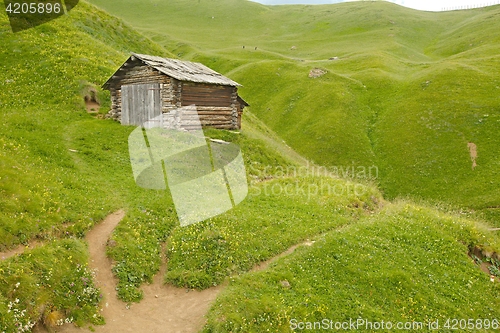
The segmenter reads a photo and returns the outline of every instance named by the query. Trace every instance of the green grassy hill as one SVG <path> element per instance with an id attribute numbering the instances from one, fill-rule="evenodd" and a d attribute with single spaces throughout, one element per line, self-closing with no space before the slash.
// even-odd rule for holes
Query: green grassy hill
<path id="1" fill-rule="evenodd" d="M 131 130 L 111 121 L 99 120 L 85 112 L 84 96 L 94 89 L 105 109 L 109 96 L 97 89 L 123 60 L 130 51 L 138 48 L 168 56 L 168 52 L 136 32 L 124 23 L 85 3 L 81 4 L 68 15 L 39 27 L 14 34 L 10 30 L 5 12 L 0 13 L 0 61 L 2 68 L 0 75 L 0 107 L 2 118 L 0 130 L 0 250 L 4 250 L 36 240 L 43 243 L 42 247 L 0 262 L 0 332 L 26 332 L 33 325 L 50 317 L 71 320 L 81 325 L 86 322 L 103 323 L 98 307 L 102 297 L 91 281 L 92 274 L 87 267 L 88 255 L 85 243 L 81 239 L 85 232 L 109 213 L 123 207 L 135 207 L 132 198 L 148 202 L 150 207 L 168 200 L 168 194 L 160 193 L 153 195 L 135 190 L 135 185 L 126 172 L 116 170 L 130 170 L 125 142 Z M 172 226 L 171 219 L 164 222 L 165 226 Z"/>
<path id="2" fill-rule="evenodd" d="M 118 287 L 119 296 L 126 301 L 139 300 L 142 296 L 139 287 L 159 270 L 161 247 L 172 231 L 179 228 L 169 191 L 143 190 L 135 185 L 129 160 L 127 140 L 134 127 L 125 127 L 114 121 L 101 119 L 109 104 L 109 95 L 98 88 L 133 51 L 169 56 L 173 56 L 170 52 L 135 31 L 125 23 L 83 2 L 68 15 L 30 30 L 12 34 L 5 13 L 0 14 L 1 43 L 0 106 L 2 121 L 0 134 L 0 251 L 37 241 L 44 245 L 0 262 L 0 332 L 14 332 L 19 325 L 25 328 L 44 321 L 47 316 L 62 317 L 82 325 L 87 322 L 103 323 L 99 313 L 100 292 L 90 283 L 91 273 L 87 267 L 88 255 L 82 238 L 86 232 L 109 213 L 124 208 L 128 214 L 115 232 L 116 247 L 109 251 L 116 264 L 114 271 L 120 280 Z M 243 151 L 249 177 L 257 189 L 267 173 L 274 174 L 274 168 L 303 165 L 305 160 L 287 146 L 259 120 L 249 114 L 244 116 L 247 129 L 242 135 L 215 132 L 207 135 L 219 136 L 237 143 Z M 242 260 L 240 270 L 252 263 L 285 249 L 290 243 L 314 234 L 333 223 L 326 218 L 323 226 L 309 227 L 305 221 L 304 232 L 282 242 L 275 242 L 272 251 L 266 250 L 265 243 L 254 258 Z M 93 90 L 102 106 L 101 114 L 96 115 L 87 114 L 83 101 Z M 244 213 L 246 220 L 253 216 L 255 206 Z M 213 277 L 219 282 L 228 271 Z M 358 198 L 339 198 L 344 203 Z M 263 217 L 259 223 L 267 223 Z"/>
<path id="3" fill-rule="evenodd" d="M 91 282 L 87 249 L 82 236 L 105 215 L 122 207 L 128 213 L 112 235 L 114 246 L 107 249 L 115 264 L 119 297 L 128 302 L 141 300 L 140 286 L 159 270 L 161 246 L 166 245 L 169 263 L 165 281 L 182 287 L 203 288 L 229 280 L 229 286 L 210 314 L 207 331 L 261 332 L 262 327 L 287 332 L 286 320 L 294 316 L 305 320 L 331 314 L 331 299 L 343 302 L 342 318 L 362 315 L 371 320 L 383 319 L 381 313 L 390 313 L 390 319 L 499 318 L 498 283 L 491 283 L 466 254 L 477 246 L 499 270 L 494 253 L 500 253 L 500 240 L 480 222 L 409 202 L 386 202 L 376 185 L 365 179 L 339 179 L 311 173 L 302 155 L 319 164 L 347 167 L 379 166 L 379 181 L 388 198 L 409 194 L 462 204 L 467 196 L 467 207 L 485 208 L 499 198 L 486 190 L 495 187 L 495 112 L 485 115 L 486 107 L 496 108 L 492 85 L 496 48 L 483 22 L 498 11 L 494 8 L 468 12 L 436 14 L 422 13 L 384 4 L 358 3 L 335 6 L 297 6 L 267 7 L 244 1 L 199 0 L 195 6 L 185 1 L 101 2 L 102 6 L 140 28 L 141 35 L 128 24 L 84 2 L 62 18 L 16 34 L 10 31 L 6 15 L 0 13 L 0 112 L 0 246 L 1 250 L 37 240 L 45 245 L 0 262 L 0 332 L 28 331 L 30 326 L 49 317 L 66 319 L 81 325 L 104 323 L 99 314 L 100 293 Z M 250 187 L 249 197 L 236 208 L 210 220 L 184 228 L 179 227 L 169 192 L 139 189 L 133 181 L 126 140 L 133 129 L 85 112 L 83 97 L 95 90 L 106 113 L 109 95 L 98 88 L 128 56 L 130 51 L 199 60 L 246 85 L 240 92 L 253 106 L 245 113 L 242 133 L 208 130 L 204 134 L 239 144 L 244 156 Z M 308 239 L 318 242 L 276 263 L 269 271 L 245 275 L 254 265 Z M 469 140 L 478 144 L 478 166 L 472 174 L 466 145 Z M 470 109 L 458 108 L 455 114 L 444 97 L 457 88 L 457 105 L 466 100 Z M 476 47 L 467 51 L 466 32 L 475 29 L 481 36 Z M 312 68 L 322 68 L 328 73 L 316 79 L 307 77 Z M 468 53 L 490 64 L 488 69 L 468 58 L 459 58 Z M 446 184 L 436 181 L 452 174 L 452 168 L 463 168 Z M 473 89 L 471 99 L 458 94 L 462 90 Z M 387 303 L 385 294 L 400 295 Z M 480 84 L 488 93 L 477 97 Z M 373 268 L 365 278 L 365 262 Z M 464 40 L 460 49 L 451 40 Z M 464 140 L 455 145 L 453 134 Z M 429 103 L 425 110 L 413 106 Z M 328 284 L 338 276 L 339 285 Z M 355 295 L 373 295 L 352 300 Z"/>
<path id="4" fill-rule="evenodd" d="M 266 6 L 242 0 L 220 1 L 201 0 L 194 4 L 186 1 L 114 1 L 92 0 L 97 5 L 122 18 L 180 57 L 197 60 L 230 75 L 244 85 L 240 92 L 251 105 L 251 111 L 273 129 L 296 151 L 317 163 L 334 167 L 360 166 L 367 167 L 374 165 L 379 168 L 378 180 L 385 195 L 390 198 L 410 196 L 433 201 L 441 201 L 481 212 L 493 223 L 498 225 L 500 198 L 495 192 L 499 186 L 498 134 L 500 81 L 499 76 L 499 6 L 471 10 L 435 13 L 416 11 L 385 2 L 360 2 L 312 6 Z M 467 145 L 475 142 L 478 151 L 477 168 L 473 170 Z M 318 78 L 309 78 L 308 73 L 315 68 L 323 69 L 327 74 Z"/>
<path id="5" fill-rule="evenodd" d="M 470 264 L 465 244 L 476 241 L 478 235 L 467 221 L 454 216 L 440 214 L 433 210 L 401 202 L 386 207 L 378 214 L 317 238 L 313 246 L 300 246 L 294 253 L 273 263 L 267 270 L 233 278 L 230 285 L 219 297 L 212 308 L 204 332 L 275 332 L 348 330 L 395 332 L 404 327 L 411 332 L 423 331 L 430 332 L 429 323 L 439 324 L 433 330 L 441 332 L 452 332 L 455 324 L 448 318 L 475 318 L 473 327 L 467 328 L 462 321 L 460 332 L 494 332 L 497 327 L 495 318 L 500 300 L 498 285 L 494 286 L 482 273 Z M 478 317 L 490 319 L 476 321 Z"/>
<path id="6" fill-rule="evenodd" d="M 113 171 L 113 164 L 126 165 L 118 153 L 126 153 L 126 147 L 117 147 L 114 142 L 125 139 L 129 130 L 121 128 L 111 122 L 98 122 L 84 112 L 84 95 L 101 84 L 123 60 L 124 56 L 132 49 L 139 48 L 168 55 L 163 49 L 135 32 L 121 21 L 98 11 L 86 4 L 82 4 L 74 13 L 48 24 L 16 34 L 11 33 L 6 16 L 2 12 L 1 21 L 2 41 L 0 85 L 0 106 L 2 110 L 2 128 L 0 135 L 2 146 L 2 179 L 0 204 L 2 208 L 0 214 L 2 243 L 0 247 L 11 247 L 35 236 L 42 237 L 52 233 L 54 225 L 59 232 L 68 227 L 78 233 L 86 229 L 111 210 L 122 206 L 123 198 L 117 185 L 120 180 L 127 184 L 127 178 Z M 98 93 L 104 108 L 109 104 L 106 94 Z M 105 26 L 115 26 L 113 30 L 104 29 Z M 111 134 L 109 128 L 117 128 Z M 96 187 L 94 183 L 104 183 Z"/>

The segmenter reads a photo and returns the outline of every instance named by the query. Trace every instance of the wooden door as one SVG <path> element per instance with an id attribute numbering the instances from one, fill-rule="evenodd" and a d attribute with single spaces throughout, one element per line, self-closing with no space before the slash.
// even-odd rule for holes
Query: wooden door
<path id="1" fill-rule="evenodd" d="M 122 93 L 122 108 L 121 123 L 124 125 L 132 125 L 141 126 L 150 120 L 148 127 L 156 127 L 161 125 L 154 126 L 151 121 L 162 114 L 161 110 L 160 89 L 160 83 L 150 83 L 148 84 L 142 84 L 124 85 L 121 87 Z"/>

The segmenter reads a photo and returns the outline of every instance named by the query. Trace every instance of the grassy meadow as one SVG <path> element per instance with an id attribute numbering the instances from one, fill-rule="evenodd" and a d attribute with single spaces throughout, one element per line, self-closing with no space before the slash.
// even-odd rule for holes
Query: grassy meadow
<path id="1" fill-rule="evenodd" d="M 334 5 L 296 6 L 265 6 L 245 0 L 201 1 L 193 4 L 182 1 L 114 1 L 90 0 L 95 4 L 122 18 L 181 58 L 200 61 L 242 83 L 241 95 L 251 104 L 251 112 L 268 125 L 296 151 L 316 163 L 332 167 L 376 165 L 380 171 L 378 182 L 386 198 L 406 197 L 433 202 L 445 202 L 456 207 L 465 207 L 498 226 L 499 198 L 496 194 L 499 185 L 498 128 L 499 121 L 498 96 L 500 92 L 498 18 L 500 14 L 500 5 L 477 9 L 437 13 L 417 11 L 381 1 L 354 2 Z M 477 145 L 477 167 L 473 171 L 468 146 L 469 141 Z M 327 73 L 319 78 L 308 78 L 309 72 L 317 67 Z"/>
<path id="2" fill-rule="evenodd" d="M 113 259 L 119 297 L 128 303 L 142 300 L 141 284 L 150 282 L 160 267 L 163 247 L 169 262 L 163 281 L 181 287 L 203 289 L 226 282 L 227 286 L 209 312 L 205 332 L 290 332 L 290 320 L 308 321 L 365 318 L 370 320 L 425 321 L 452 318 L 500 319 L 499 285 L 476 265 L 481 261 L 491 261 L 490 273 L 500 277 L 500 238 L 488 228 L 498 226 L 499 142 L 498 18 L 500 7 L 445 13 L 425 13 L 375 1 L 323 6 L 264 6 L 243 0 L 155 1 L 91 1 L 107 13 L 82 0 L 68 15 L 24 32 L 11 33 L 6 14 L 0 12 L 0 111 L 0 251 L 37 241 L 44 245 L 0 262 L 0 332 L 27 332 L 37 323 L 51 327 L 64 322 L 84 326 L 104 324 L 99 312 L 103 299 L 92 280 L 84 234 L 109 213 L 123 208 L 127 215 L 113 232 L 107 254 Z M 249 196 L 234 209 L 211 219 L 185 228 L 180 227 L 169 191 L 142 190 L 134 183 L 126 141 L 134 129 L 103 118 L 110 106 L 108 93 L 99 88 L 132 52 L 199 61 L 241 83 L 240 95 L 252 105 L 245 111 L 241 133 L 206 129 L 205 135 L 240 145 L 249 180 Z M 307 240 L 311 246 L 302 246 L 264 271 L 247 273 L 253 266 Z M 87 114 L 83 100 L 94 91 L 102 105 L 99 114 Z M 472 171 L 468 142 L 478 145 L 477 167 Z M 467 256 L 475 247 L 487 255 L 483 258 Z M 309 72 L 318 67 L 325 75 L 310 79 Z M 376 167 L 375 178 L 356 172 Z"/>
<path id="3" fill-rule="evenodd" d="M 21 256 L 0 261 L 1 288 L 0 332 L 25 332 L 38 322 L 54 327 L 60 320 L 66 322 L 102 324 L 103 320 L 99 313 L 102 296 L 93 284 L 92 275 L 88 268 L 88 255 L 86 246 L 81 237 L 97 222 L 119 208 L 136 207 L 132 200 L 155 202 L 169 197 L 164 193 L 145 193 L 138 190 L 129 175 L 128 148 L 123 145 L 132 129 L 123 127 L 111 121 L 97 119 L 85 113 L 84 96 L 94 89 L 104 108 L 109 107 L 109 95 L 97 89 L 131 50 L 139 48 L 168 56 L 168 52 L 136 32 L 121 21 L 82 3 L 69 15 L 36 28 L 13 34 L 3 11 L 0 15 L 1 44 L 0 105 L 2 120 L 0 135 L 0 249 L 5 250 L 37 240 L 45 245 L 40 248 L 28 251 Z M 103 27 L 114 26 L 113 30 Z"/>
<path id="4" fill-rule="evenodd" d="M 212 308 L 204 332 L 289 332 L 294 328 L 301 332 L 300 323 L 319 323 L 328 330 L 333 328 L 329 321 L 342 323 L 354 321 L 358 330 L 371 332 L 380 330 L 367 328 L 366 322 L 392 322 L 394 330 L 381 329 L 385 332 L 395 331 L 396 324 L 440 322 L 439 332 L 452 332 L 452 325 L 446 326 L 448 318 L 489 318 L 491 326 L 461 331 L 494 332 L 492 321 L 499 316 L 500 289 L 498 284 L 492 284 L 486 275 L 471 264 L 467 247 L 486 240 L 477 225 L 460 217 L 438 213 L 431 209 L 402 202 L 398 202 L 385 208 L 375 215 L 363 218 L 359 222 L 328 233 L 317 238 L 313 246 L 301 246 L 290 255 L 278 260 L 269 269 L 232 278 L 230 285 L 218 299 Z M 430 331 L 427 326 L 409 326 L 415 331 Z M 323 331 L 317 327 L 314 332 Z"/>

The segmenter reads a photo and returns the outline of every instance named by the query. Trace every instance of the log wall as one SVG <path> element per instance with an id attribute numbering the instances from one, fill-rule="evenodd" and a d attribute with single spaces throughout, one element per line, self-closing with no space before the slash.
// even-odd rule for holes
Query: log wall
<path id="1" fill-rule="evenodd" d="M 175 109 L 183 106 L 196 105 L 197 110 L 202 126 L 207 126 L 222 129 L 237 129 L 241 128 L 241 117 L 242 109 L 238 100 L 237 87 L 196 83 L 192 82 L 182 82 L 163 74 L 139 61 L 133 61 L 125 64 L 114 76 L 109 88 L 111 94 L 112 108 L 109 114 L 111 118 L 121 121 L 122 117 L 122 95 L 121 86 L 126 85 L 152 83 L 160 83 L 160 97 L 162 114 L 166 115 Z M 166 124 L 173 119 L 166 120 Z M 182 121 L 186 120 L 189 124 L 189 119 L 183 119 Z M 189 130 L 189 126 L 182 126 Z"/>
<path id="2" fill-rule="evenodd" d="M 238 110 L 239 104 L 237 101 L 237 87 L 204 84 L 189 82 L 184 82 L 182 86 L 181 95 L 181 106 L 196 105 L 198 113 L 202 126 L 206 126 L 223 129 L 236 129 L 240 128 L 238 118 Z"/>

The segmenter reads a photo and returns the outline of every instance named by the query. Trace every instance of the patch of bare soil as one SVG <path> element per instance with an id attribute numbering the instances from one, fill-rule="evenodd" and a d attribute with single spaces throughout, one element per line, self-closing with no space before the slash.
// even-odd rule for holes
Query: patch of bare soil
<path id="1" fill-rule="evenodd" d="M 306 241 L 300 244 L 294 245 L 292 246 L 284 252 L 278 255 L 260 263 L 254 267 L 251 271 L 256 272 L 264 270 L 268 268 L 270 264 L 274 262 L 280 258 L 290 254 L 294 252 L 299 246 L 311 246 L 313 245 L 315 241 L 306 240 Z"/>
<path id="2" fill-rule="evenodd" d="M 472 169 L 474 170 L 477 165 L 476 160 L 478 155 L 477 154 L 477 145 L 469 141 L 468 146 L 470 154 L 470 156 L 472 163 Z"/>
<path id="3" fill-rule="evenodd" d="M 14 256 L 18 254 L 20 254 L 27 250 L 33 249 L 42 245 L 43 243 L 39 241 L 35 241 L 28 244 L 30 245 L 24 246 L 26 245 L 21 245 L 13 249 L 1 252 L 0 253 L 0 260 L 4 260 Z"/>
<path id="4" fill-rule="evenodd" d="M 327 72 L 324 70 L 319 68 L 315 68 L 310 71 L 308 76 L 311 78 L 317 78 L 322 76 L 326 74 Z"/>
<path id="5" fill-rule="evenodd" d="M 100 109 L 100 105 L 96 102 L 89 101 L 84 104 L 86 104 L 86 108 L 88 113 L 98 113 Z"/>
<path id="6" fill-rule="evenodd" d="M 97 98 L 97 92 L 95 88 L 91 87 L 89 87 L 84 97 L 84 101 L 86 106 L 87 112 L 92 113 L 98 113 L 100 108 L 100 105 Z"/>
<path id="7" fill-rule="evenodd" d="M 476 246 L 476 247 L 469 252 L 469 256 L 479 267 L 482 271 L 490 276 L 490 282 L 500 281 L 500 276 L 493 274 L 493 270 L 497 272 L 500 268 L 500 253 L 489 252 L 485 250 L 483 250 Z"/>

